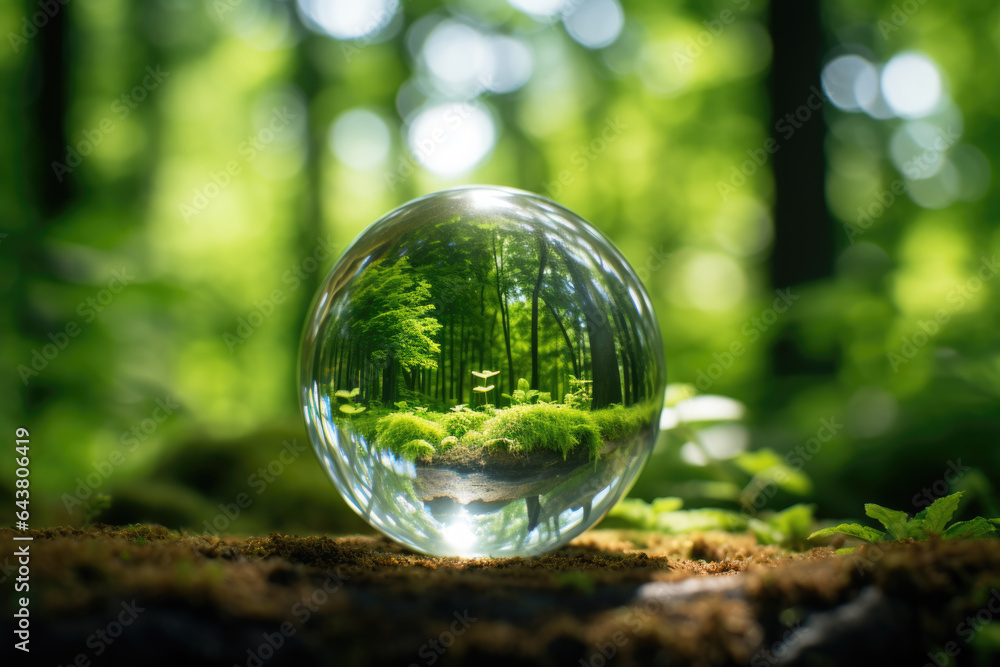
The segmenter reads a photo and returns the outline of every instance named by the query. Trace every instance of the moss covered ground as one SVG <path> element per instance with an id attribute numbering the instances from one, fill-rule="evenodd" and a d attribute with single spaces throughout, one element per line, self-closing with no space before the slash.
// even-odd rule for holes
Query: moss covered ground
<path id="1" fill-rule="evenodd" d="M 995 541 L 936 541 L 865 547 L 846 557 L 826 547 L 798 553 L 758 545 L 752 536 L 712 533 L 665 536 L 657 533 L 593 530 L 551 555 L 528 559 L 462 559 L 419 556 L 379 537 L 299 537 L 283 535 L 244 539 L 220 539 L 177 534 L 157 526 L 35 530 L 31 533 L 31 664 L 158 664 L 291 665 L 753 665 L 927 664 L 951 651 L 951 664 L 995 664 L 1000 624 L 1000 545 Z M 0 564 L 15 560 L 11 531 L 0 531 Z M 13 618 L 4 613 L 4 636 L 11 637 Z M 3 586 L 7 607 L 13 608 L 12 585 Z"/>
<path id="2" fill-rule="evenodd" d="M 625 407 L 618 405 L 592 411 L 561 404 L 544 402 L 500 408 L 490 406 L 477 410 L 464 407 L 446 412 L 373 410 L 351 417 L 351 424 L 369 441 L 406 459 L 433 461 L 452 449 L 475 451 L 480 450 L 485 454 L 553 452 L 565 457 L 572 451 L 586 451 L 591 459 L 597 457 L 606 443 L 623 441 L 636 435 L 649 423 L 655 410 L 645 405 Z"/>

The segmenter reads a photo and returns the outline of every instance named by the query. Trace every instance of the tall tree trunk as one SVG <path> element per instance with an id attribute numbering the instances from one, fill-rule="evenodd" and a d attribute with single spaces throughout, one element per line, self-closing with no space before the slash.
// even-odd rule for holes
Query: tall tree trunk
<path id="1" fill-rule="evenodd" d="M 459 367 L 457 393 L 457 403 L 463 403 L 464 380 L 466 372 L 466 359 L 467 349 L 465 316 L 463 311 L 461 322 L 459 338 Z"/>
<path id="2" fill-rule="evenodd" d="M 558 326 L 561 333 L 566 344 L 569 354 L 573 369 L 573 374 L 578 377 L 580 376 L 580 368 L 576 353 L 575 347 L 555 308 L 546 302 L 546 306 L 552 317 Z"/>
<path id="3" fill-rule="evenodd" d="M 532 367 L 530 387 L 534 389 L 539 389 L 539 355 L 538 346 L 539 312 L 538 302 L 548 255 L 548 245 L 543 234 L 538 234 L 539 267 L 537 277 L 532 295 L 531 324 L 531 363 Z"/>
<path id="4" fill-rule="evenodd" d="M 444 335 L 442 332 L 441 337 L 441 343 L 439 352 L 438 375 L 438 382 L 440 390 L 440 399 L 443 403 L 446 399 L 445 388 L 445 370 Z"/>
<path id="5" fill-rule="evenodd" d="M 452 306 L 450 315 L 449 336 L 449 398 L 455 399 L 455 387 L 456 383 L 455 374 L 455 326 L 454 307 Z"/>
<path id="6" fill-rule="evenodd" d="M 353 340 L 347 342 L 348 344 L 347 357 L 345 367 L 345 377 L 344 385 L 342 388 L 347 389 L 354 388 L 351 383 L 352 379 L 353 368 L 356 345 Z"/>
<path id="7" fill-rule="evenodd" d="M 645 392 L 642 386 L 642 380 L 638 360 L 640 353 L 636 346 L 637 337 L 633 336 L 632 326 L 629 319 L 616 306 L 615 311 L 615 317 L 622 341 L 622 364 L 625 401 L 626 406 L 644 399 Z"/>
<path id="8" fill-rule="evenodd" d="M 584 314 L 590 351 L 592 378 L 592 409 L 599 409 L 615 403 L 622 403 L 622 392 L 614 333 L 607 316 L 595 299 L 589 282 L 570 257 L 564 254 L 564 260 Z"/>
<path id="9" fill-rule="evenodd" d="M 504 269 L 503 248 L 501 240 L 501 249 L 498 255 L 496 244 L 496 234 L 493 239 L 496 291 L 500 308 L 501 317 L 508 367 L 508 379 L 509 393 L 513 393 L 515 387 L 511 343 L 510 322 L 509 309 L 506 302 L 506 292 L 501 286 Z"/>
<path id="10" fill-rule="evenodd" d="M 826 51 L 822 26 L 821 6 L 818 0 L 773 0 L 769 6 L 769 26 L 774 55 L 769 78 L 771 118 L 768 127 L 792 129 L 794 134 L 773 136 L 782 149 L 772 157 L 775 193 L 774 218 L 774 245 L 770 262 L 771 284 L 776 289 L 793 288 L 833 276 L 836 230 L 830 224 L 825 199 L 825 176 L 824 145 L 826 130 L 822 109 L 813 111 L 809 120 L 794 119 L 796 110 L 803 107 L 818 88 L 823 55 Z M 793 329 L 779 326 L 771 352 L 773 373 L 777 376 L 813 374 L 832 374 L 836 369 L 837 358 L 817 359 L 802 349 Z M 789 391 L 796 391 L 799 384 L 793 381 L 787 385 Z"/>
<path id="11" fill-rule="evenodd" d="M 395 402 L 396 396 L 396 368 L 397 364 L 394 355 L 394 351 L 390 349 L 383 369 L 382 378 L 382 403 L 387 406 L 391 406 Z"/>

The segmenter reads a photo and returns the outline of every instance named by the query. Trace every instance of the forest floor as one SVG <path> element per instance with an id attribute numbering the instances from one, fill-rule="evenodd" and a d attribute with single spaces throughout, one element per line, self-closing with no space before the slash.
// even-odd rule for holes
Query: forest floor
<path id="1" fill-rule="evenodd" d="M 11 643 L 17 597 L 30 596 L 30 664 L 77 665 L 105 664 L 334 665 L 641 665 L 735 665 L 946 664 L 997 664 L 1000 624 L 991 622 L 1000 612 L 1000 541 L 938 541 L 865 547 L 850 555 L 837 555 L 828 547 L 795 554 L 757 545 L 752 536 L 713 533 L 678 536 L 594 529 L 551 555 L 533 558 L 479 559 L 437 558 L 415 554 L 381 537 L 271 537 L 222 539 L 178 534 L 156 526 L 98 527 L 88 530 L 65 528 L 30 531 L 32 542 L 13 542 L 13 530 L 0 530 L 0 561 L 4 575 L 3 636 Z M 13 593 L 18 548 L 30 544 L 30 592 Z"/>

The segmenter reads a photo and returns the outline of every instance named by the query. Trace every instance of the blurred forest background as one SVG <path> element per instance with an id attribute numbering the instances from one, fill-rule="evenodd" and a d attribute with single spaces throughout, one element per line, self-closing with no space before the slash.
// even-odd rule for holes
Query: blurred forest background
<path id="1" fill-rule="evenodd" d="M 1000 7 L 992 0 L 946 3 L 917 0 L 712 0 L 664 3 L 651 0 L 150 0 L 18 0 L 0 6 L 0 283 L 2 287 L 0 412 L 9 443 L 17 426 L 31 430 L 33 525 L 82 522 L 99 494 L 114 499 L 103 519 L 242 533 L 369 530 L 347 508 L 314 460 L 295 400 L 299 335 L 311 298 L 340 251 L 369 223 L 411 198 L 457 184 L 489 182 L 546 194 L 588 219 L 613 239 L 643 278 L 661 320 L 670 381 L 734 399 L 680 402 L 633 497 L 682 496 L 688 506 L 738 507 L 740 500 L 771 509 L 811 501 L 823 517 L 857 516 L 865 500 L 914 512 L 949 489 L 964 489 L 975 510 L 999 517 L 990 483 L 1000 471 L 1000 278 L 1000 194 L 991 184 L 1000 155 Z M 3 458 L 0 486 L 12 497 L 13 455 Z"/>

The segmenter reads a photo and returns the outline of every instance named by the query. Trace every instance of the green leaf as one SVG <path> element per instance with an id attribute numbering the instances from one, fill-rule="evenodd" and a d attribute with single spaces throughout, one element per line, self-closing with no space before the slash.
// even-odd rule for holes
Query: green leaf
<path id="1" fill-rule="evenodd" d="M 516 389 L 526 393 L 530 389 L 530 385 L 528 381 L 524 378 L 519 378 L 518 380 Z"/>
<path id="2" fill-rule="evenodd" d="M 495 388 L 495 385 L 490 385 L 486 387 L 474 387 L 473 390 L 478 392 L 483 393 L 487 392 Z"/>
<path id="3" fill-rule="evenodd" d="M 812 483 L 809 477 L 799 469 L 789 466 L 781 456 L 769 448 L 748 452 L 743 452 L 733 459 L 734 463 L 740 468 L 757 479 L 746 486 L 750 489 L 759 491 L 767 487 L 768 483 L 772 483 L 783 490 L 796 495 L 808 495 L 812 489 Z"/>
<path id="4" fill-rule="evenodd" d="M 352 398 L 356 396 L 360 393 L 360 389 L 361 388 L 357 387 L 350 391 L 349 396 L 350 397 Z"/>
<path id="5" fill-rule="evenodd" d="M 651 504 L 651 507 L 654 512 L 662 512 L 675 511 L 681 509 L 683 506 L 683 500 L 678 497 L 664 497 L 654 499 Z"/>
<path id="6" fill-rule="evenodd" d="M 938 535 L 943 533 L 947 524 L 952 518 L 957 509 L 963 495 L 962 491 L 935 500 L 930 506 L 918 513 L 909 524 L 922 521 L 922 530 L 926 533 Z M 907 528 L 909 533 L 910 526 L 908 523 Z M 908 535 L 915 538 L 915 535 Z"/>
<path id="7" fill-rule="evenodd" d="M 765 523 L 771 530 L 772 539 L 783 546 L 790 547 L 803 546 L 813 524 L 815 506 L 810 504 L 796 504 L 767 518 Z"/>
<path id="8" fill-rule="evenodd" d="M 738 512 L 720 509 L 706 508 L 656 513 L 654 526 L 661 531 L 677 534 L 695 531 L 706 531 L 715 530 L 733 532 L 742 532 L 748 529 L 748 520 Z"/>
<path id="9" fill-rule="evenodd" d="M 850 524 L 841 524 L 837 526 L 823 529 L 814 532 L 808 536 L 808 539 L 813 539 L 821 537 L 828 537 L 840 533 L 870 542 L 877 542 L 886 540 L 886 534 L 873 528 L 854 523 Z"/>
<path id="10" fill-rule="evenodd" d="M 857 547 L 848 547 L 837 549 L 835 553 L 838 555 L 848 555 L 852 554 L 856 551 Z"/>
<path id="11" fill-rule="evenodd" d="M 919 540 L 927 540 L 930 536 L 926 529 L 927 522 L 921 512 L 905 524 L 903 537 L 913 538 Z"/>
<path id="12" fill-rule="evenodd" d="M 906 532 L 905 527 L 908 521 L 908 516 L 905 512 L 889 509 L 873 503 L 869 503 L 865 505 L 865 511 L 866 515 L 879 521 L 886 529 L 886 534 L 889 540 L 894 540 L 899 539 L 905 536 Z"/>
<path id="13" fill-rule="evenodd" d="M 982 517 L 976 517 L 968 521 L 958 522 L 953 524 L 943 533 L 943 537 L 947 539 L 966 539 L 992 537 L 996 535 L 996 530 L 992 522 Z"/>
<path id="14" fill-rule="evenodd" d="M 602 526 L 607 527 L 615 527 L 622 526 L 631 528 L 652 529 L 655 521 L 655 514 L 647 503 L 640 499 L 625 498 L 617 503 L 608 513 Z"/>
<path id="15" fill-rule="evenodd" d="M 352 395 L 349 391 L 345 390 L 338 390 L 334 393 L 336 397 L 348 399 L 352 397 Z"/>

